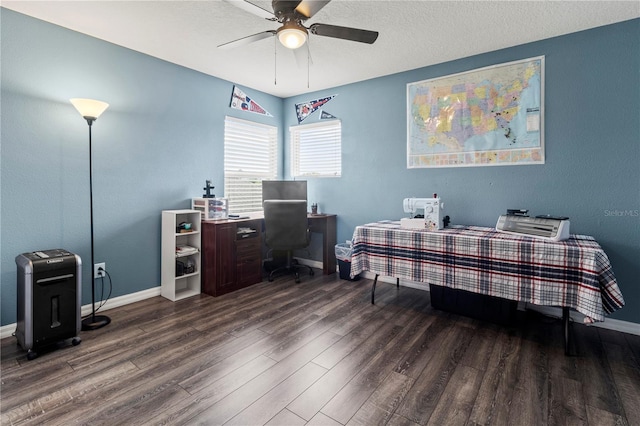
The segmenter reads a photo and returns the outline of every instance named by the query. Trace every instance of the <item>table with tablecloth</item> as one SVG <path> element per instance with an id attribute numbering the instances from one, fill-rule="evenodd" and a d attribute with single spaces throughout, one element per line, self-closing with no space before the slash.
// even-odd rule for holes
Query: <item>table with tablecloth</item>
<path id="1" fill-rule="evenodd" d="M 598 243 L 591 236 L 571 235 L 568 240 L 557 242 L 526 236 L 499 232 L 492 228 L 473 226 L 457 226 L 436 231 L 402 228 L 399 221 L 382 221 L 355 227 L 353 237 L 351 277 L 366 271 L 379 275 L 405 279 L 418 283 L 431 284 L 538 305 L 571 308 L 585 315 L 585 322 L 604 321 L 604 315 L 624 307 L 624 301 L 607 256 Z"/>

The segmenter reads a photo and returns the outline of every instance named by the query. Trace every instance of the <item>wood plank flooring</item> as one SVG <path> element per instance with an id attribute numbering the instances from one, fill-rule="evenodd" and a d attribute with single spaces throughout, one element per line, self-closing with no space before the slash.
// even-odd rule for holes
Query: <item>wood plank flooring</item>
<path id="1" fill-rule="evenodd" d="M 574 323 L 574 356 L 565 358 L 560 320 L 521 311 L 515 324 L 507 327 L 431 309 L 428 292 L 379 282 L 374 306 L 370 302 L 370 279 L 351 282 L 317 274 L 296 285 L 290 277 L 264 283 L 217 298 L 201 295 L 174 303 L 159 297 L 107 311 L 113 322 L 103 329 L 81 333 L 82 343 L 40 355 L 30 362 L 12 337 L 1 340 L 1 425 L 137 424 L 286 425 L 543 425 L 570 424 L 599 425 L 640 425 L 640 337 Z"/>

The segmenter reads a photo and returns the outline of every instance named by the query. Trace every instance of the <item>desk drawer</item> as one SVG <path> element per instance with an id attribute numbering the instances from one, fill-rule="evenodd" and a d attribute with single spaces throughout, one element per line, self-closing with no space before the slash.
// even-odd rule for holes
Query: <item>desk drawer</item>
<path id="1" fill-rule="evenodd" d="M 242 287 L 254 284 L 262 281 L 262 266 L 261 237 L 249 238 L 236 241 L 236 278 L 239 286 Z"/>
<path id="2" fill-rule="evenodd" d="M 262 269 L 260 251 L 255 251 L 253 252 L 248 252 L 242 255 L 238 254 L 236 266 L 236 277 L 239 285 L 242 286 L 251 285 L 262 281 Z"/>
<path id="3" fill-rule="evenodd" d="M 237 250 L 236 257 L 237 263 L 238 265 L 243 264 L 254 262 L 259 263 L 261 262 L 261 255 L 260 250 L 251 248 L 251 249 L 248 248 L 244 250 Z"/>
<path id="4" fill-rule="evenodd" d="M 260 238 L 255 238 L 255 239 L 236 241 L 236 254 L 239 259 L 246 256 L 252 256 L 256 255 L 260 256 L 261 249 Z"/>

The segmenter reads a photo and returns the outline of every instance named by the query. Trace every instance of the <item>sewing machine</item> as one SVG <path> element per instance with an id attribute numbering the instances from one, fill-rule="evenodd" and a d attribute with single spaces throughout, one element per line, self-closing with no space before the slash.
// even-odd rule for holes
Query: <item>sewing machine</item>
<path id="1" fill-rule="evenodd" d="M 441 217 L 441 211 L 444 207 L 444 204 L 436 194 L 433 194 L 433 198 L 404 198 L 403 205 L 404 212 L 410 214 L 410 218 L 401 218 L 401 227 L 416 229 L 423 229 L 431 231 L 443 228 L 443 223 Z"/>

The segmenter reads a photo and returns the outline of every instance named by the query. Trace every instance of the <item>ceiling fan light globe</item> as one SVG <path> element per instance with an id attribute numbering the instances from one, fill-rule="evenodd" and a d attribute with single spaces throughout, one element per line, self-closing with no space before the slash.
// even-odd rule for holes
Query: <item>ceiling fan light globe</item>
<path id="1" fill-rule="evenodd" d="M 290 49 L 296 49 L 304 45 L 307 39 L 307 32 L 299 28 L 282 28 L 277 32 L 278 38 L 282 45 Z"/>

